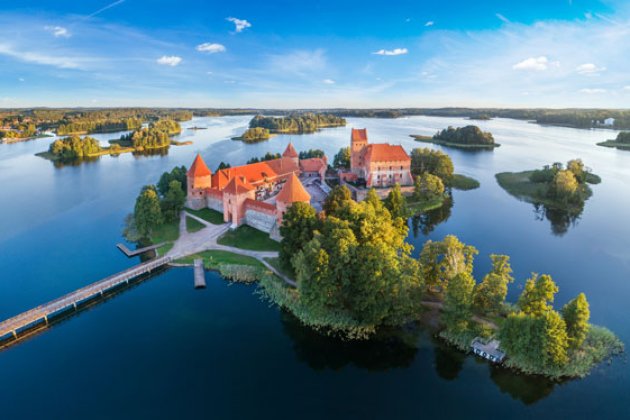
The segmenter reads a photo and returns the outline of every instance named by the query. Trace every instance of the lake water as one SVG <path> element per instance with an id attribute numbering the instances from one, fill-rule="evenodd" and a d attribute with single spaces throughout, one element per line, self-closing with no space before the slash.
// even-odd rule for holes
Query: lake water
<path id="1" fill-rule="evenodd" d="M 416 418 L 420 417 L 515 418 L 629 418 L 630 371 L 624 357 L 598 367 L 588 378 L 556 384 L 541 379 L 517 375 L 443 346 L 422 330 L 407 330 L 361 343 L 348 343 L 320 336 L 300 326 L 290 316 L 258 299 L 255 286 L 230 285 L 214 273 L 207 273 L 208 289 L 193 290 L 192 268 L 169 270 L 0 353 L 0 401 L 3 419 L 56 418 L 305 418 Z M 628 345 L 630 337 L 627 309 L 630 298 L 630 153 L 595 146 L 597 142 L 616 137 L 616 132 L 539 126 L 521 121 L 501 119 L 474 123 L 493 133 L 501 147 L 489 152 L 470 152 L 448 149 L 457 171 L 480 180 L 481 189 L 455 193 L 447 220 L 409 237 L 418 252 L 424 241 L 452 234 L 480 249 L 474 273 L 479 280 L 489 267 L 489 253 L 510 254 L 516 278 L 508 299 L 515 300 L 530 272 L 550 273 L 561 289 L 556 300 L 557 308 L 580 292 L 587 293 L 594 323 L 609 327 Z M 205 130 L 184 130 L 181 139 L 194 141 L 192 146 L 172 147 L 164 157 L 106 156 L 94 162 L 58 168 L 33 154 L 46 149 L 52 138 L 0 146 L 0 318 L 6 318 L 137 263 L 124 257 L 113 245 L 120 242 L 124 216 L 132 210 L 135 197 L 143 185 L 156 182 L 161 173 L 177 165 L 188 165 L 199 151 L 213 170 L 221 160 L 236 165 L 267 152 L 282 152 L 291 139 L 298 150 L 321 148 L 332 158 L 339 148 L 348 145 L 351 127 L 367 127 L 370 140 L 403 144 L 408 150 L 420 146 L 408 134 L 430 134 L 449 125 L 462 126 L 469 122 L 458 118 L 416 117 L 392 120 L 348 118 L 348 127 L 327 129 L 312 135 L 278 136 L 265 143 L 248 145 L 228 139 L 244 131 L 250 117 L 198 118 L 182 126 L 209 127 Z M 493 174 L 503 171 L 519 171 L 580 157 L 602 178 L 579 220 L 568 225 L 553 224 L 530 204 L 512 198 L 497 185 Z M 95 135 L 103 141 L 119 134 Z"/>

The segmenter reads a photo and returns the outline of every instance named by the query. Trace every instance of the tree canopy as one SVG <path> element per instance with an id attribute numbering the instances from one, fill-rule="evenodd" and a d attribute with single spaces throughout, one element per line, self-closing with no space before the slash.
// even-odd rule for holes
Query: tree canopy
<path id="1" fill-rule="evenodd" d="M 417 148 L 412 150 L 411 155 L 411 171 L 414 176 L 418 176 L 427 173 L 437 176 L 442 180 L 444 184 L 448 185 L 453 177 L 454 169 L 453 163 L 448 155 L 440 151 L 427 148 Z"/>

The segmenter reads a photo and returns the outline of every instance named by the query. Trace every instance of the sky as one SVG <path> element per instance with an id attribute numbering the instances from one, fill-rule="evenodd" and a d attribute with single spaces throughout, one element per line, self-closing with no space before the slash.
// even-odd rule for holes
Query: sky
<path id="1" fill-rule="evenodd" d="M 58 107 L 155 106 L 166 107 L 353 108 L 420 107 L 630 107 L 630 0 L 588 0 L 468 1 L 464 0 L 312 1 L 92 0 L 0 0 L 0 107 Z"/>

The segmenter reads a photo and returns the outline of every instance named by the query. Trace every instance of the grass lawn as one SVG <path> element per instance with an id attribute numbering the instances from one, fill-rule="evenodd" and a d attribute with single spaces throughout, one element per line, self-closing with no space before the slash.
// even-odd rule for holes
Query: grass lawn
<path id="1" fill-rule="evenodd" d="M 442 206 L 446 197 L 442 197 L 431 200 L 425 201 L 421 200 L 416 202 L 412 197 L 407 197 L 407 206 L 411 213 L 415 215 L 416 214 L 436 209 Z"/>
<path id="2" fill-rule="evenodd" d="M 283 274 L 289 278 L 293 279 L 295 275 L 294 273 L 289 270 L 286 270 L 282 265 L 278 257 L 274 257 L 276 258 L 265 258 L 264 260 L 277 270 L 282 274 Z"/>
<path id="3" fill-rule="evenodd" d="M 185 211 L 213 224 L 219 225 L 224 223 L 223 214 L 214 210 L 208 208 L 204 208 L 199 210 L 193 210 L 186 207 Z"/>
<path id="4" fill-rule="evenodd" d="M 242 265 L 251 266 L 259 268 L 264 268 L 264 265 L 259 261 L 252 257 L 235 254 L 227 251 L 217 250 L 210 250 L 184 257 L 176 261 L 177 263 L 186 264 L 192 264 L 196 258 L 202 258 L 204 261 L 204 267 L 207 269 L 217 269 L 219 265 L 223 264 L 234 265 Z"/>
<path id="5" fill-rule="evenodd" d="M 195 219 L 188 217 L 186 217 L 186 227 L 188 232 L 191 233 L 197 232 L 206 227 L 205 226 L 205 225 Z"/>
<path id="6" fill-rule="evenodd" d="M 162 242 L 169 242 L 169 243 L 157 249 L 159 254 L 159 255 L 163 255 L 167 252 L 173 247 L 172 242 L 176 241 L 179 237 L 179 221 L 173 221 L 175 222 L 166 223 L 162 225 L 155 229 L 151 237 L 151 242 L 154 244 L 158 244 Z"/>
<path id="7" fill-rule="evenodd" d="M 465 191 L 472 190 L 480 187 L 479 181 L 467 176 L 459 174 L 454 174 L 450 184 L 452 188 Z"/>
<path id="8" fill-rule="evenodd" d="M 268 234 L 246 225 L 242 225 L 236 229 L 226 232 L 217 242 L 222 245 L 243 249 L 258 251 L 279 251 L 280 247 L 279 243 L 271 239 Z"/>

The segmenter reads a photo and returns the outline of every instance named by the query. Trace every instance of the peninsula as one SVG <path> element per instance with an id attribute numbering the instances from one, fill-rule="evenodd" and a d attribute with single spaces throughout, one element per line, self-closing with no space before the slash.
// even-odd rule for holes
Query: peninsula
<path id="1" fill-rule="evenodd" d="M 599 146 L 608 147 L 612 148 L 616 148 L 620 150 L 630 150 L 630 132 L 620 132 L 617 136 L 617 138 L 613 140 L 609 140 L 602 142 L 596 144 Z"/>

